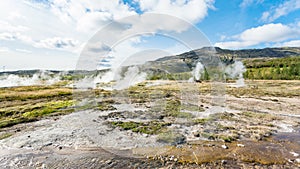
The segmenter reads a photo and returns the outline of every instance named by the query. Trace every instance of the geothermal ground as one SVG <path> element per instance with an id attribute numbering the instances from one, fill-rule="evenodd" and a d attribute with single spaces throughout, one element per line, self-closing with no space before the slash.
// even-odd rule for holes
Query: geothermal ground
<path id="1" fill-rule="evenodd" d="M 1 90 L 0 96 L 2 104 L 0 108 L 1 115 L 0 168 L 206 168 L 300 168 L 300 104 L 300 81 L 268 81 L 256 80 L 245 82 L 246 86 L 238 88 L 229 83 L 216 86 L 209 82 L 195 83 L 168 81 L 148 81 L 126 89 L 109 91 L 100 89 L 78 90 L 73 91 L 69 88 L 60 86 L 43 87 L 17 87 Z M 214 89 L 224 93 L 224 95 L 215 95 Z M 41 109 L 43 113 L 35 111 Z M 38 88 L 39 92 L 34 91 Z"/>

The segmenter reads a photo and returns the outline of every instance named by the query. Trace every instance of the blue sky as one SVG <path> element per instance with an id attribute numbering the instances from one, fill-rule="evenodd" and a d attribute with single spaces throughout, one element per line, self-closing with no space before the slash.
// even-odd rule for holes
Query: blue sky
<path id="1" fill-rule="evenodd" d="M 102 53 L 91 53 L 102 60 L 108 52 L 111 62 L 104 65 L 115 66 L 127 57 L 153 49 L 157 58 L 161 55 L 176 54 L 207 45 L 217 46 L 223 48 L 235 49 L 254 48 L 277 47 L 287 46 L 300 47 L 300 0 L 294 0 L 187 0 L 102 0 L 10 0 L 10 1 L 0 1 L 0 71 L 7 70 L 32 69 L 57 69 L 61 70 L 76 69 L 81 56 L 85 54 L 92 54 L 87 50 L 98 48 L 95 52 L 103 49 Z M 96 33 L 100 31 L 112 22 L 121 22 L 130 26 L 118 34 L 114 32 L 117 28 L 107 32 L 116 38 L 126 32 L 140 33 L 139 35 L 122 40 L 112 48 L 106 44 L 110 39 L 103 40 L 92 45 L 89 40 L 94 37 Z M 189 48 L 177 40 L 163 36 L 158 36 L 159 33 L 179 36 L 195 28 L 207 38 Z M 145 17 L 152 13 L 161 14 L 161 17 Z M 132 16 L 140 16 L 127 22 L 123 19 Z M 165 14 L 174 18 L 163 17 Z M 186 38 L 192 41 L 193 37 Z M 146 31 L 152 33 L 142 34 Z M 140 60 L 152 60 L 146 58 Z"/>

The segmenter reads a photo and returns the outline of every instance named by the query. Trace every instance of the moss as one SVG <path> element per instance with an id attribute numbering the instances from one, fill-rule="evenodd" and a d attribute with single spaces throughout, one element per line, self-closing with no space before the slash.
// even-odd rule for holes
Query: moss
<path id="1" fill-rule="evenodd" d="M 212 133 L 204 132 L 202 132 L 201 131 L 200 136 L 206 138 L 210 140 L 215 140 L 217 138 L 216 134 Z"/>
<path id="2" fill-rule="evenodd" d="M 39 117 L 50 114 L 54 112 L 60 111 L 62 109 L 72 106 L 74 103 L 74 101 L 69 100 L 67 101 L 56 101 L 47 103 L 39 108 L 40 109 L 33 109 L 35 110 L 25 112 L 25 113 L 21 115 L 26 118 L 30 118 Z"/>
<path id="3" fill-rule="evenodd" d="M 222 140 L 226 142 L 230 142 L 235 141 L 237 140 L 238 136 L 235 136 L 231 135 L 233 136 L 229 135 L 220 135 L 219 134 L 218 139 Z"/>
<path id="4" fill-rule="evenodd" d="M 165 109 L 164 111 L 167 115 L 168 116 L 177 116 L 179 114 L 180 110 L 180 101 L 176 99 L 169 99 L 166 103 Z"/>
<path id="5" fill-rule="evenodd" d="M 17 124 L 29 122 L 35 121 L 38 119 L 32 118 L 16 117 L 17 118 L 13 118 L 2 120 L 0 122 L 0 128 L 9 127 L 10 127 Z"/>
<path id="6" fill-rule="evenodd" d="M 178 114 L 173 114 L 173 116 L 180 118 L 190 118 L 194 117 L 191 113 L 185 112 L 180 112 L 182 111 L 178 112 L 176 113 Z"/>
<path id="7" fill-rule="evenodd" d="M 0 136 L 0 140 L 7 138 L 13 135 L 12 133 L 5 133 L 1 135 Z"/>
<path id="8" fill-rule="evenodd" d="M 109 122 L 114 126 L 119 127 L 125 130 L 130 130 L 134 132 L 148 134 L 157 134 L 162 130 L 168 125 L 170 125 L 167 123 L 154 121 L 148 122 L 134 122 L 132 121 L 128 122 L 116 121 L 112 121 L 114 122 Z"/>
<path id="9" fill-rule="evenodd" d="M 108 104 L 104 104 L 97 106 L 96 109 L 102 111 L 116 110 L 117 109 L 113 106 Z"/>
<path id="10" fill-rule="evenodd" d="M 203 125 L 207 123 L 209 120 L 208 118 L 202 118 L 198 119 L 194 119 L 193 121 L 194 123 Z"/>

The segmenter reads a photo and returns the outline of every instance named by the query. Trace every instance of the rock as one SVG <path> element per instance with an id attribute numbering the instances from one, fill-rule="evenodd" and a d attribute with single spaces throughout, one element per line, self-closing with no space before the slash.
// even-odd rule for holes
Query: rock
<path id="1" fill-rule="evenodd" d="M 291 153 L 294 157 L 298 157 L 299 155 L 299 154 L 294 152 L 290 152 L 290 155 Z"/>
<path id="2" fill-rule="evenodd" d="M 200 137 L 200 133 L 199 132 L 195 132 L 193 133 L 194 137 Z"/>
<path id="3" fill-rule="evenodd" d="M 237 144 L 237 147 L 245 147 L 245 145 L 243 144 Z"/>
<path id="4" fill-rule="evenodd" d="M 52 142 L 49 142 L 43 145 L 44 147 L 52 145 Z"/>
<path id="5" fill-rule="evenodd" d="M 295 159 L 295 162 L 300 164 L 300 158 L 296 158 L 298 159 Z"/>
<path id="6" fill-rule="evenodd" d="M 226 164 L 228 162 L 225 160 L 221 160 L 221 164 Z"/>
<path id="7" fill-rule="evenodd" d="M 183 145 L 176 145 L 176 148 L 183 148 Z"/>
<path id="8" fill-rule="evenodd" d="M 112 163 L 112 160 L 107 160 L 105 163 L 109 165 L 110 164 Z"/>
<path id="9" fill-rule="evenodd" d="M 224 143 L 221 147 L 224 149 L 228 149 L 228 145 L 227 147 Z"/>

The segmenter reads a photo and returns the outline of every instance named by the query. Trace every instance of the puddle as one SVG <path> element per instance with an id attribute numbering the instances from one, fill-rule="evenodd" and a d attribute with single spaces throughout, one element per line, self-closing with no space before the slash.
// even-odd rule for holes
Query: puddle
<path id="1" fill-rule="evenodd" d="M 280 132 L 276 134 L 274 134 L 273 139 L 277 141 L 288 141 L 294 143 L 296 143 L 300 145 L 300 128 L 296 128 L 298 129 L 294 129 L 294 132 Z"/>

